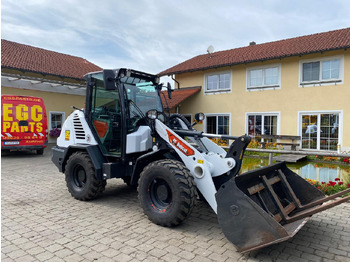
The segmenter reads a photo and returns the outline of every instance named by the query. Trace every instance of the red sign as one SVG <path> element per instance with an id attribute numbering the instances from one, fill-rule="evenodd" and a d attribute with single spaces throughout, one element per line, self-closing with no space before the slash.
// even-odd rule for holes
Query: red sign
<path id="1" fill-rule="evenodd" d="M 189 156 L 194 155 L 194 151 L 177 137 L 176 135 L 172 133 L 168 130 L 166 130 L 168 134 L 169 142 L 182 152 L 184 154 L 187 156 Z"/>

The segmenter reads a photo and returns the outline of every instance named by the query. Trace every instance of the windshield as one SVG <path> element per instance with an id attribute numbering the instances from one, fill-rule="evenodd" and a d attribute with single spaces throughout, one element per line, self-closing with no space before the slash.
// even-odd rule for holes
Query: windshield
<path id="1" fill-rule="evenodd" d="M 154 83 L 148 79 L 143 79 L 136 77 L 127 76 L 120 79 L 124 93 L 123 103 L 125 103 L 126 111 L 127 132 L 130 133 L 136 131 L 140 125 L 146 125 L 148 124 L 145 118 L 146 112 L 150 110 L 156 110 L 160 112 L 163 112 L 162 104 Z M 120 116 L 121 112 L 119 94 L 119 90 L 104 90 L 103 73 L 98 73 L 93 75 L 93 80 L 95 83 L 95 87 L 93 90 L 91 105 L 92 109 L 93 117 L 98 118 L 104 118 L 115 117 L 115 115 Z"/>
<path id="2" fill-rule="evenodd" d="M 124 86 L 128 102 L 129 112 L 128 133 L 136 131 L 139 125 L 146 124 L 145 116 L 147 111 L 154 109 L 160 112 L 163 112 L 160 96 L 159 96 L 154 84 L 138 78 L 129 77 L 121 78 L 121 81 Z"/>
<path id="3" fill-rule="evenodd" d="M 127 97 L 130 103 L 130 109 L 131 117 L 138 115 L 142 112 L 143 116 L 145 116 L 147 111 L 154 109 L 161 112 L 163 111 L 161 101 L 153 83 L 151 82 L 141 82 L 136 84 L 124 83 L 126 91 Z M 131 107 L 135 107 L 136 104 L 136 109 Z M 140 112 L 134 112 L 137 111 L 142 111 Z"/>

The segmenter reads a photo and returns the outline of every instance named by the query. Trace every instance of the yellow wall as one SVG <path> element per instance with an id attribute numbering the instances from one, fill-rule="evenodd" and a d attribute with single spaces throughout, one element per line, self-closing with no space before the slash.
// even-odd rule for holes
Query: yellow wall
<path id="1" fill-rule="evenodd" d="M 181 87 L 202 86 L 201 93 L 190 98 L 181 104 L 180 113 L 185 114 L 193 114 L 197 112 L 212 113 L 231 113 L 231 135 L 240 135 L 245 133 L 246 112 L 280 112 L 280 134 L 285 135 L 298 135 L 298 111 L 319 111 L 342 110 L 343 114 L 343 134 L 342 149 L 350 150 L 350 129 L 350 81 L 349 77 L 350 67 L 350 50 L 339 50 L 335 51 L 327 52 L 297 57 L 293 57 L 253 63 L 245 65 L 239 65 L 212 70 L 201 71 L 176 75 L 176 80 L 180 82 Z M 311 86 L 299 87 L 299 61 L 308 59 L 320 58 L 337 55 L 344 55 L 344 80 L 343 84 L 319 86 Z M 251 91 L 246 91 L 246 72 L 249 67 L 269 65 L 270 64 L 281 64 L 281 88 L 273 90 Z M 228 71 L 232 71 L 232 92 L 219 94 L 205 94 L 205 74 L 218 71 Z M 201 130 L 201 126 L 199 124 L 196 129 Z"/>

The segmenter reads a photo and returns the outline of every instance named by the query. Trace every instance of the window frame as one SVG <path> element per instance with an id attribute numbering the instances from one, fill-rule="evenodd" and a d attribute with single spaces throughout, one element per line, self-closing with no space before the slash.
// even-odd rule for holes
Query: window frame
<path id="1" fill-rule="evenodd" d="M 54 114 L 58 114 L 56 115 L 61 114 L 62 116 L 62 122 L 60 130 L 61 128 L 62 130 L 62 127 L 66 119 L 65 116 L 65 112 L 59 111 L 49 111 L 49 131 L 53 129 L 52 124 L 52 115 Z"/>
<path id="2" fill-rule="evenodd" d="M 204 80 L 205 90 L 205 94 L 209 94 L 222 93 L 232 92 L 232 71 L 217 71 L 219 72 L 215 72 L 204 74 Z M 229 88 L 227 89 L 219 89 L 220 79 L 220 75 L 225 75 L 223 74 L 228 74 L 229 76 Z M 211 76 L 218 76 L 217 87 L 217 89 L 213 90 L 208 90 L 208 77 Z"/>
<path id="3" fill-rule="evenodd" d="M 302 116 L 305 115 L 318 115 L 318 119 L 319 118 L 321 114 L 339 114 L 339 120 L 338 129 L 339 127 L 338 134 L 338 146 L 339 144 L 342 149 L 343 141 L 343 131 L 344 125 L 343 114 L 343 110 L 319 110 L 315 111 L 298 111 L 298 136 L 302 137 Z M 320 149 L 320 128 L 317 127 L 317 148 L 315 149 L 303 149 L 301 144 L 300 150 L 319 151 L 332 152 L 336 152 L 330 150 Z"/>
<path id="4" fill-rule="evenodd" d="M 339 55 L 337 56 L 332 56 L 317 58 L 300 60 L 299 63 L 299 87 L 321 85 L 330 85 L 343 84 L 344 80 L 344 55 Z M 322 74 L 323 62 L 331 61 L 334 60 L 339 60 L 339 78 L 327 79 L 323 80 L 322 78 Z M 313 62 L 318 62 L 320 63 L 319 68 L 319 80 L 303 81 L 303 65 L 309 63 L 315 63 Z"/>
<path id="5" fill-rule="evenodd" d="M 280 133 L 281 115 L 281 113 L 279 112 L 246 112 L 245 115 L 245 133 L 248 134 L 249 134 L 249 129 L 248 131 L 249 126 L 248 121 L 250 116 L 260 115 L 262 117 L 262 121 L 261 126 L 264 126 L 264 117 L 267 116 L 277 116 L 277 134 L 275 135 L 279 135 Z M 251 136 L 254 138 L 256 137 Z"/>
<path id="6" fill-rule="evenodd" d="M 216 116 L 216 117 L 221 116 L 228 116 L 229 118 L 229 122 L 228 120 L 229 126 L 229 134 L 227 135 L 231 135 L 231 113 L 206 113 L 205 116 L 205 118 L 203 122 L 204 122 L 203 129 L 206 134 L 207 132 L 207 117 L 211 117 Z M 216 135 L 218 132 L 218 119 L 215 121 L 217 122 L 216 125 Z"/>
<path id="7" fill-rule="evenodd" d="M 247 67 L 246 72 L 246 91 L 266 90 L 276 89 L 280 89 L 281 87 L 281 64 L 271 64 L 262 66 Z M 268 84 L 264 84 L 265 76 L 265 69 L 276 68 L 278 69 L 278 83 L 269 85 Z M 250 75 L 251 71 L 255 71 L 256 70 L 261 70 L 263 71 L 262 78 L 262 85 L 258 86 L 250 86 Z"/>

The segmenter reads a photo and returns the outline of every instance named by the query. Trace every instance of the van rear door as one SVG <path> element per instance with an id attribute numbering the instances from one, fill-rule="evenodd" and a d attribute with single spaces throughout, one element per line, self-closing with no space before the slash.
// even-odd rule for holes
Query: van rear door
<path id="1" fill-rule="evenodd" d="M 11 95 L 1 95 L 2 112 L 1 120 L 2 122 L 1 138 L 2 136 L 1 147 L 3 149 L 28 149 L 37 150 L 38 153 L 43 153 L 42 149 L 47 146 L 47 118 L 46 111 L 43 100 L 38 97 L 21 96 Z"/>

